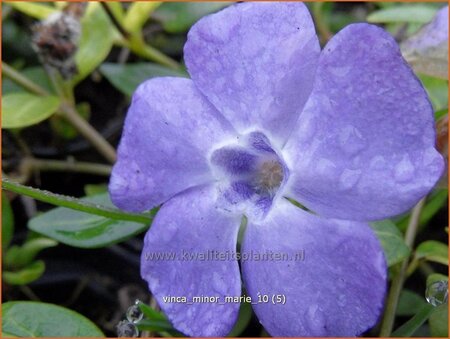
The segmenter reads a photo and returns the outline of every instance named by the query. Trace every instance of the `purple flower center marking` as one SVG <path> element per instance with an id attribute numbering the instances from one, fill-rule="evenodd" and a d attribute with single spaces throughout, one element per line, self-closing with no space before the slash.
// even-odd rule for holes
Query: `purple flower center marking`
<path id="1" fill-rule="evenodd" d="M 221 202 L 219 206 L 228 211 L 244 213 L 255 218 L 262 218 L 267 215 L 275 199 L 281 196 L 282 189 L 289 176 L 289 171 L 283 160 L 270 144 L 268 139 L 263 133 L 255 131 L 239 136 L 236 142 L 232 142 L 224 146 L 220 146 L 212 151 L 210 159 L 212 170 L 216 178 Z"/>
<path id="2" fill-rule="evenodd" d="M 281 164 L 278 160 L 274 159 L 272 160 L 268 160 L 262 163 L 261 165 L 255 181 L 255 185 L 258 193 L 267 193 L 272 196 L 280 186 L 284 176 L 283 173 L 283 168 Z"/>

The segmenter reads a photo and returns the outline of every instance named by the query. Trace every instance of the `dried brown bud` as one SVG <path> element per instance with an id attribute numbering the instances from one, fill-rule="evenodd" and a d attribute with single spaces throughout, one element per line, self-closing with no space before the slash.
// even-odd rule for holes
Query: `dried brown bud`
<path id="1" fill-rule="evenodd" d="M 84 12 L 86 4 L 80 3 L 72 3 L 65 7 L 63 11 L 51 15 L 45 20 L 37 24 L 33 28 L 33 32 L 32 45 L 34 50 L 38 53 L 39 57 L 44 65 L 54 68 L 60 72 L 62 76 L 66 79 L 74 76 L 77 72 L 74 56 L 78 48 L 78 44 L 81 31 L 80 19 Z"/>

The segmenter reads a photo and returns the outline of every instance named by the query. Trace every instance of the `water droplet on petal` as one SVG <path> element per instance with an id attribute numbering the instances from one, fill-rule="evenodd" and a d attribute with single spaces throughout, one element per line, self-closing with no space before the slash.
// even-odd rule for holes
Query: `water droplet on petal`
<path id="1" fill-rule="evenodd" d="M 324 158 L 322 158 L 317 161 L 316 168 L 317 173 L 318 173 L 325 176 L 331 176 L 335 174 L 337 167 L 331 160 Z"/>
<path id="2" fill-rule="evenodd" d="M 126 320 L 122 320 L 124 321 L 119 322 L 117 326 L 116 325 L 117 336 L 120 337 L 138 337 L 139 333 L 138 329 L 137 329 L 136 325 Z"/>
<path id="3" fill-rule="evenodd" d="M 143 319 L 143 314 L 137 304 L 135 304 L 128 308 L 127 312 L 126 313 L 126 318 L 127 318 L 129 322 L 136 323 L 137 323 Z"/>
<path id="4" fill-rule="evenodd" d="M 366 145 L 366 141 L 365 141 L 361 132 L 354 126 L 348 125 L 343 128 L 339 134 L 339 142 L 340 146 L 344 152 L 348 155 L 355 155 L 364 149 Z"/>
<path id="5" fill-rule="evenodd" d="M 362 172 L 361 170 L 357 170 L 345 169 L 342 173 L 339 180 L 339 187 L 344 190 L 349 189 L 355 186 L 358 181 L 360 177 Z"/>
<path id="6" fill-rule="evenodd" d="M 313 136 L 317 129 L 316 127 L 316 123 L 313 118 L 305 118 L 301 120 L 300 121 L 298 132 L 298 135 L 299 141 L 303 142 L 307 142 L 311 140 Z"/>
<path id="7" fill-rule="evenodd" d="M 370 162 L 369 167 L 375 170 L 382 170 L 386 168 L 386 161 L 384 157 L 380 155 L 376 155 L 378 156 L 373 157 Z"/>
<path id="8" fill-rule="evenodd" d="M 338 305 L 342 307 L 346 305 L 347 303 L 347 299 L 346 295 L 342 294 L 340 295 L 339 296 L 337 300 L 338 304 Z"/>
<path id="9" fill-rule="evenodd" d="M 312 304 L 314 305 L 309 306 L 306 316 L 307 325 L 313 336 L 320 336 L 324 335 L 322 330 L 324 327 L 326 323 L 323 313 L 318 305 Z"/>
<path id="10" fill-rule="evenodd" d="M 344 77 L 351 69 L 351 67 L 331 67 L 329 70 L 332 74 L 338 77 Z"/>
<path id="11" fill-rule="evenodd" d="M 224 279 L 219 273 L 215 272 L 214 271 L 212 278 L 213 286 L 215 290 L 219 293 L 226 294 L 227 289 L 228 285 L 226 283 Z"/>
<path id="12" fill-rule="evenodd" d="M 395 166 L 394 173 L 394 174 L 396 181 L 401 182 L 405 182 L 410 180 L 413 178 L 415 169 L 408 155 L 407 155 L 403 157 L 403 159 Z"/>
<path id="13" fill-rule="evenodd" d="M 427 287 L 425 295 L 428 302 L 429 303 L 434 306 L 438 306 L 448 302 L 448 281 L 436 281 L 427 286 Z"/>

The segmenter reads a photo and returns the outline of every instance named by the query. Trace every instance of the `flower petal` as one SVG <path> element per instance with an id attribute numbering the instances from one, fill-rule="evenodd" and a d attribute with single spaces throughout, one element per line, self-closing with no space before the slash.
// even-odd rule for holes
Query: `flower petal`
<path id="1" fill-rule="evenodd" d="M 185 60 L 189 73 L 198 87 L 239 132 L 243 133 L 250 129 L 258 128 L 271 134 L 271 139 L 280 145 L 284 143 L 310 93 L 320 49 L 312 20 L 306 6 L 300 3 L 271 2 L 273 3 L 243 3 L 228 7 L 216 14 L 203 18 L 191 28 L 184 50 Z"/>
<path id="2" fill-rule="evenodd" d="M 224 297 L 229 296 L 241 296 L 241 285 L 239 269 L 236 259 L 230 256 L 224 258 L 214 257 L 215 254 L 234 253 L 236 249 L 238 231 L 241 217 L 228 214 L 216 208 L 215 203 L 217 196 L 216 189 L 211 186 L 193 188 L 174 197 L 162 206 L 145 238 L 145 243 L 141 259 L 141 275 L 148 283 L 151 291 L 175 328 L 190 336 L 224 336 L 228 334 L 236 321 L 239 309 L 239 303 L 224 303 Z M 194 301 L 192 297 L 218 297 L 217 302 Z M 187 297 L 186 302 L 168 302 L 165 297 Z"/>
<path id="3" fill-rule="evenodd" d="M 368 225 L 362 223 L 320 218 L 298 208 L 283 199 L 261 224 L 249 223 L 244 239 L 242 254 L 242 258 L 247 255 L 247 260 L 242 263 L 244 283 L 253 302 L 262 301 L 253 305 L 256 314 L 264 327 L 273 336 L 287 336 L 302 337 L 315 336 L 350 337 L 355 336 L 374 326 L 381 312 L 386 288 L 386 264 L 380 244 Z M 263 254 L 272 252 L 272 259 L 263 260 Z M 268 302 L 264 302 L 263 295 L 268 295 Z M 284 303 L 272 303 L 285 299 Z M 260 254 L 260 260 L 253 259 Z"/>
<path id="4" fill-rule="evenodd" d="M 301 115 L 296 129 L 283 150 L 286 162 L 291 171 L 290 189 L 285 193 L 319 214 L 331 217 L 355 220 L 376 220 L 402 213 L 418 202 L 435 184 L 443 171 L 443 159 L 434 148 L 435 138 L 433 111 L 425 91 L 404 60 L 394 39 L 382 29 L 368 24 L 353 24 L 340 31 L 325 47 L 320 59 L 313 92 Z"/>
<path id="5" fill-rule="evenodd" d="M 113 169 L 109 188 L 113 202 L 120 208 L 131 211 L 144 211 L 154 207 L 187 188 L 213 181 L 208 164 L 207 154 L 213 145 L 231 137 L 234 130 L 196 88 L 191 80 L 178 78 L 156 78 L 143 83 L 136 91 L 125 122 L 124 130 L 118 152 L 118 160 Z"/>
<path id="6" fill-rule="evenodd" d="M 448 45 L 449 41 L 448 37 L 449 27 L 449 8 L 446 6 L 439 10 L 430 23 L 424 26 L 415 34 L 403 42 L 401 47 L 403 55 L 416 72 L 425 74 L 445 79 L 448 79 Z"/>

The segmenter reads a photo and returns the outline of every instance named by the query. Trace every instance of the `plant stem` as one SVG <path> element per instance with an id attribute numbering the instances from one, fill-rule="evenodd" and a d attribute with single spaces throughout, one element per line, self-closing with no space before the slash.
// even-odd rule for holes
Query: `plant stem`
<path id="1" fill-rule="evenodd" d="M 62 104 L 60 108 L 60 115 L 64 118 L 86 139 L 96 148 L 98 152 L 102 154 L 109 162 L 114 163 L 116 160 L 116 152 L 114 148 L 106 141 L 100 133 L 96 130 L 85 120 L 80 116 L 73 106 L 66 104 Z"/>
<path id="2" fill-rule="evenodd" d="M 97 175 L 108 176 L 111 174 L 111 166 L 101 164 L 85 162 L 80 162 L 69 160 L 65 161 L 57 160 L 53 160 L 39 159 L 28 157 L 22 160 L 21 168 L 21 172 L 28 173 L 33 170 L 50 171 L 65 171 L 72 172 L 93 174 Z"/>
<path id="3" fill-rule="evenodd" d="M 386 309 L 383 318 L 380 331 L 380 337 L 389 337 L 392 332 L 398 301 L 405 279 L 409 258 L 406 258 L 401 264 L 400 268 L 393 278 L 387 301 Z M 413 248 L 415 238 L 418 228 L 422 209 L 425 203 L 425 197 L 413 208 L 405 236 L 405 242 L 408 247 Z"/>
<path id="4" fill-rule="evenodd" d="M 108 3 L 102 2 L 100 2 L 100 3 L 108 16 L 112 23 L 122 36 L 126 39 L 128 39 L 129 35 L 129 34 L 123 27 L 116 16 L 113 12 L 108 5 Z"/>
<path id="5" fill-rule="evenodd" d="M 123 40 L 121 44 L 129 49 L 139 56 L 152 60 L 170 68 L 177 70 L 180 69 L 179 63 L 163 53 L 149 45 L 145 43 L 140 31 L 138 32 L 129 32 L 122 24 L 114 14 L 112 10 L 108 6 L 108 4 L 101 2 L 104 9 L 114 26 L 122 36 Z"/>
<path id="6" fill-rule="evenodd" d="M 145 224 L 149 224 L 152 219 L 147 215 L 126 213 L 117 209 L 106 207 L 100 205 L 87 202 L 73 197 L 57 194 L 47 191 L 34 188 L 16 183 L 5 178 L 2 178 L 2 188 L 19 194 L 31 197 L 37 200 L 55 205 L 72 209 L 87 213 L 101 216 L 112 219 L 119 220 L 131 221 Z"/>
<path id="7" fill-rule="evenodd" d="M 168 67 L 175 70 L 179 70 L 180 66 L 178 62 L 169 57 L 158 50 L 146 44 L 142 37 L 135 34 L 128 38 L 126 42 L 126 46 L 134 53 L 140 56 L 154 61 L 160 64 Z"/>
<path id="8" fill-rule="evenodd" d="M 37 85 L 26 77 L 4 62 L 2 62 L 2 72 L 9 78 L 21 86 L 29 91 L 39 95 L 47 96 L 51 94 L 50 93 L 39 85 Z"/>
<path id="9" fill-rule="evenodd" d="M 81 117 L 74 107 L 74 106 L 67 102 L 60 105 L 58 113 L 70 123 L 84 138 L 88 140 L 97 151 L 105 157 L 109 162 L 114 163 L 116 160 L 116 154 L 115 150 L 103 137 L 100 133 L 96 130 L 85 120 Z M 51 95 L 48 91 L 37 85 L 2 61 L 2 72 L 12 80 L 26 89 L 36 94 L 46 96 Z M 51 77 L 53 81 L 55 79 Z M 67 99 L 71 101 L 71 98 Z"/>

